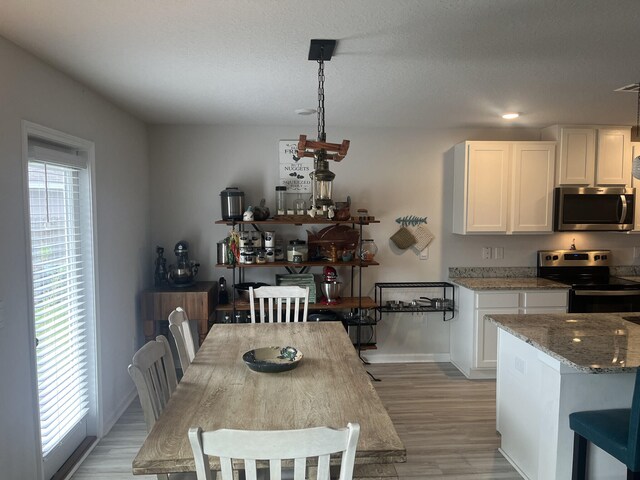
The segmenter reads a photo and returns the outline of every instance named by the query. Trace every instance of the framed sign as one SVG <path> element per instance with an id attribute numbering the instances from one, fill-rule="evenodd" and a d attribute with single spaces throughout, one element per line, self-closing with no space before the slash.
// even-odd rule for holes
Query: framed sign
<path id="1" fill-rule="evenodd" d="M 312 187 L 310 174 L 313 172 L 313 165 L 314 159 L 310 157 L 305 157 L 299 158 L 297 155 L 298 140 L 279 140 L 279 173 L 280 185 L 287 186 L 287 193 L 312 193 Z"/>

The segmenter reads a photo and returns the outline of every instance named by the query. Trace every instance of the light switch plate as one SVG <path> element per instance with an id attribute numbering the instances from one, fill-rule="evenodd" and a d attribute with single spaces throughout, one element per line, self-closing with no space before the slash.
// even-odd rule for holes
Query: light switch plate
<path id="1" fill-rule="evenodd" d="M 640 248 L 639 246 L 635 246 L 633 252 L 633 258 L 638 259 L 636 258 L 640 258 Z"/>
<path id="2" fill-rule="evenodd" d="M 503 259 L 504 257 L 504 248 L 502 247 L 495 247 L 494 250 L 493 254 L 493 258 L 498 259 Z"/>

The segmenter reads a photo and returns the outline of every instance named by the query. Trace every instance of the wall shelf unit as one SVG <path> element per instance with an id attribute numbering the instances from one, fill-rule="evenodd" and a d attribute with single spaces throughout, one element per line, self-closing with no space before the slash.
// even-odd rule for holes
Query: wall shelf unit
<path id="1" fill-rule="evenodd" d="M 230 299 L 230 304 L 216 305 L 216 311 L 231 314 L 233 319 L 238 311 L 248 311 L 250 307 L 248 302 L 236 299 L 236 293 L 233 285 L 244 281 L 244 274 L 248 269 L 259 268 L 284 268 L 290 273 L 306 273 L 313 267 L 333 266 L 334 267 L 349 267 L 351 280 L 349 296 L 341 297 L 340 302 L 333 304 L 326 304 L 321 302 L 309 303 L 309 311 L 326 310 L 346 310 L 351 313 L 346 316 L 344 321 L 345 325 L 358 328 L 357 340 L 360 336 L 359 330 L 362 325 L 375 325 L 375 319 L 367 318 L 367 323 L 361 320 L 364 311 L 376 309 L 377 303 L 370 297 L 362 295 L 362 269 L 367 267 L 380 265 L 375 260 L 365 261 L 356 257 L 352 260 L 348 261 L 313 260 L 300 263 L 280 261 L 258 264 L 217 264 L 216 268 L 232 270 L 232 281 Z M 285 225 L 348 225 L 359 231 L 359 245 L 363 240 L 363 226 L 380 223 L 372 217 L 362 219 L 355 217 L 345 221 L 335 221 L 307 216 L 283 216 L 261 221 L 247 221 L 217 220 L 216 224 L 228 225 L 241 231 L 248 227 L 260 232 L 270 230 L 270 226 Z M 355 281 L 356 271 L 358 272 L 357 282 Z M 357 341 L 355 342 L 360 347 Z"/>
<path id="2" fill-rule="evenodd" d="M 447 321 L 452 319 L 455 313 L 455 288 L 453 284 L 446 282 L 382 282 L 375 284 L 376 321 L 379 321 L 383 313 L 427 313 L 442 312 L 443 321 Z M 416 305 L 404 304 L 400 306 L 390 306 L 386 303 L 395 299 L 389 299 L 390 293 L 398 289 L 405 291 L 411 289 L 419 290 L 424 289 L 425 293 L 436 291 L 439 299 L 444 299 L 446 304 L 440 308 L 433 305 Z M 433 296 L 428 298 L 437 298 L 432 293 Z"/>

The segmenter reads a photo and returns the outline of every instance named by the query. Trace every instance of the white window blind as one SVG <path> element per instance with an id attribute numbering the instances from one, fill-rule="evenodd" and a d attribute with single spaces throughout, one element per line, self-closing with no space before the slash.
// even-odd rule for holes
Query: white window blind
<path id="1" fill-rule="evenodd" d="M 87 317 L 85 280 L 86 248 L 83 244 L 82 199 L 86 163 L 72 153 L 31 144 L 29 148 L 28 177 L 29 191 L 34 315 L 37 342 L 37 363 L 42 447 L 44 457 L 84 418 L 88 411 Z"/>

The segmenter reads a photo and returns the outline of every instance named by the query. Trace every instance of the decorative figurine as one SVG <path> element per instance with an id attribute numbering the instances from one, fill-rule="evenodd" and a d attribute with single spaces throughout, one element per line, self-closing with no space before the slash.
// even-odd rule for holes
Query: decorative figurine
<path id="1" fill-rule="evenodd" d="M 251 206 L 249 206 L 243 215 L 243 221 L 253 221 L 254 219 L 254 214 L 253 207 Z"/>
<path id="2" fill-rule="evenodd" d="M 157 257 L 155 261 L 154 284 L 157 288 L 158 287 L 168 284 L 167 276 L 166 260 L 163 256 L 164 248 L 157 245 L 156 249 Z"/>

